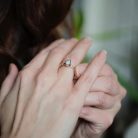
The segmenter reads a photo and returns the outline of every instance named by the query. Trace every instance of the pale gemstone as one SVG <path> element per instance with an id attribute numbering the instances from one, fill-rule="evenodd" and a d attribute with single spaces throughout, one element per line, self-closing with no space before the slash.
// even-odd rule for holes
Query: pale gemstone
<path id="1" fill-rule="evenodd" d="M 71 66 L 71 60 L 69 59 L 67 59 L 64 64 L 66 66 Z"/>

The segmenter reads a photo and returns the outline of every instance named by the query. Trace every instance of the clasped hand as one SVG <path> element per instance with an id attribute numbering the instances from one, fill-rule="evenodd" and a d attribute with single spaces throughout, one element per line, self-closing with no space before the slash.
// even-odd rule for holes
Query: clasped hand
<path id="1" fill-rule="evenodd" d="M 125 94 L 126 93 L 123 87 L 118 83 L 117 78 L 112 70 L 106 63 L 106 52 L 104 51 L 98 53 L 92 60 L 89 64 L 80 64 L 88 50 L 91 45 L 91 42 L 89 38 L 86 38 L 79 41 L 75 39 L 66 40 L 62 39 L 54 42 L 35 56 L 30 63 L 29 63 L 19 72 L 17 68 L 14 64 L 11 64 L 9 73 L 2 85 L 1 89 L 0 102 L 0 112 L 1 130 L 1 134 L 2 138 L 69 138 L 73 133 L 79 117 L 91 122 L 92 131 L 84 130 L 85 132 L 90 134 L 90 137 L 96 136 L 100 136 L 111 124 L 115 115 L 119 110 L 121 105 L 121 101 Z M 74 69 L 62 66 L 60 66 L 62 61 L 67 58 L 71 58 Z M 81 124 L 73 135 L 77 138 L 79 131 L 82 127 Z M 77 79 L 74 84 L 74 72 L 76 75 Z M 109 84 L 107 85 L 107 79 Z"/>

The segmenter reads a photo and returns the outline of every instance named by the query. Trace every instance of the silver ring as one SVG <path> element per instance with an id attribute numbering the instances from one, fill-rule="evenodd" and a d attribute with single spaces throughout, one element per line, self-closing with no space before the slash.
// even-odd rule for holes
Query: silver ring
<path id="1" fill-rule="evenodd" d="M 66 67 L 70 67 L 73 68 L 71 59 L 65 59 L 62 65 Z"/>

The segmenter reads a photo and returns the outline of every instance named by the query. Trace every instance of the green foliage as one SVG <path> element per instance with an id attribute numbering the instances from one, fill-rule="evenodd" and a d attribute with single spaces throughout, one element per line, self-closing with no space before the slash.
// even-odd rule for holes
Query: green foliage
<path id="1" fill-rule="evenodd" d="M 73 22 L 73 23 L 75 30 L 75 37 L 80 38 L 81 37 L 82 29 L 84 21 L 84 18 L 83 13 L 81 9 L 80 9 L 76 11 L 74 11 Z"/>

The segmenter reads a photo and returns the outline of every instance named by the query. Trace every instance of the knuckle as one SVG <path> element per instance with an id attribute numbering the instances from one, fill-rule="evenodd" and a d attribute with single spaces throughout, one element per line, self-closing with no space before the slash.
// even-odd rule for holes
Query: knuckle
<path id="1" fill-rule="evenodd" d="M 51 49 L 51 54 L 56 55 L 54 54 L 58 55 L 56 54 L 60 55 L 64 54 L 64 48 L 62 47 L 58 47 L 54 48 L 52 51 Z"/>
<path id="2" fill-rule="evenodd" d="M 106 97 L 104 93 L 102 93 L 98 95 L 98 104 L 103 107 L 105 106 L 106 102 Z"/>

